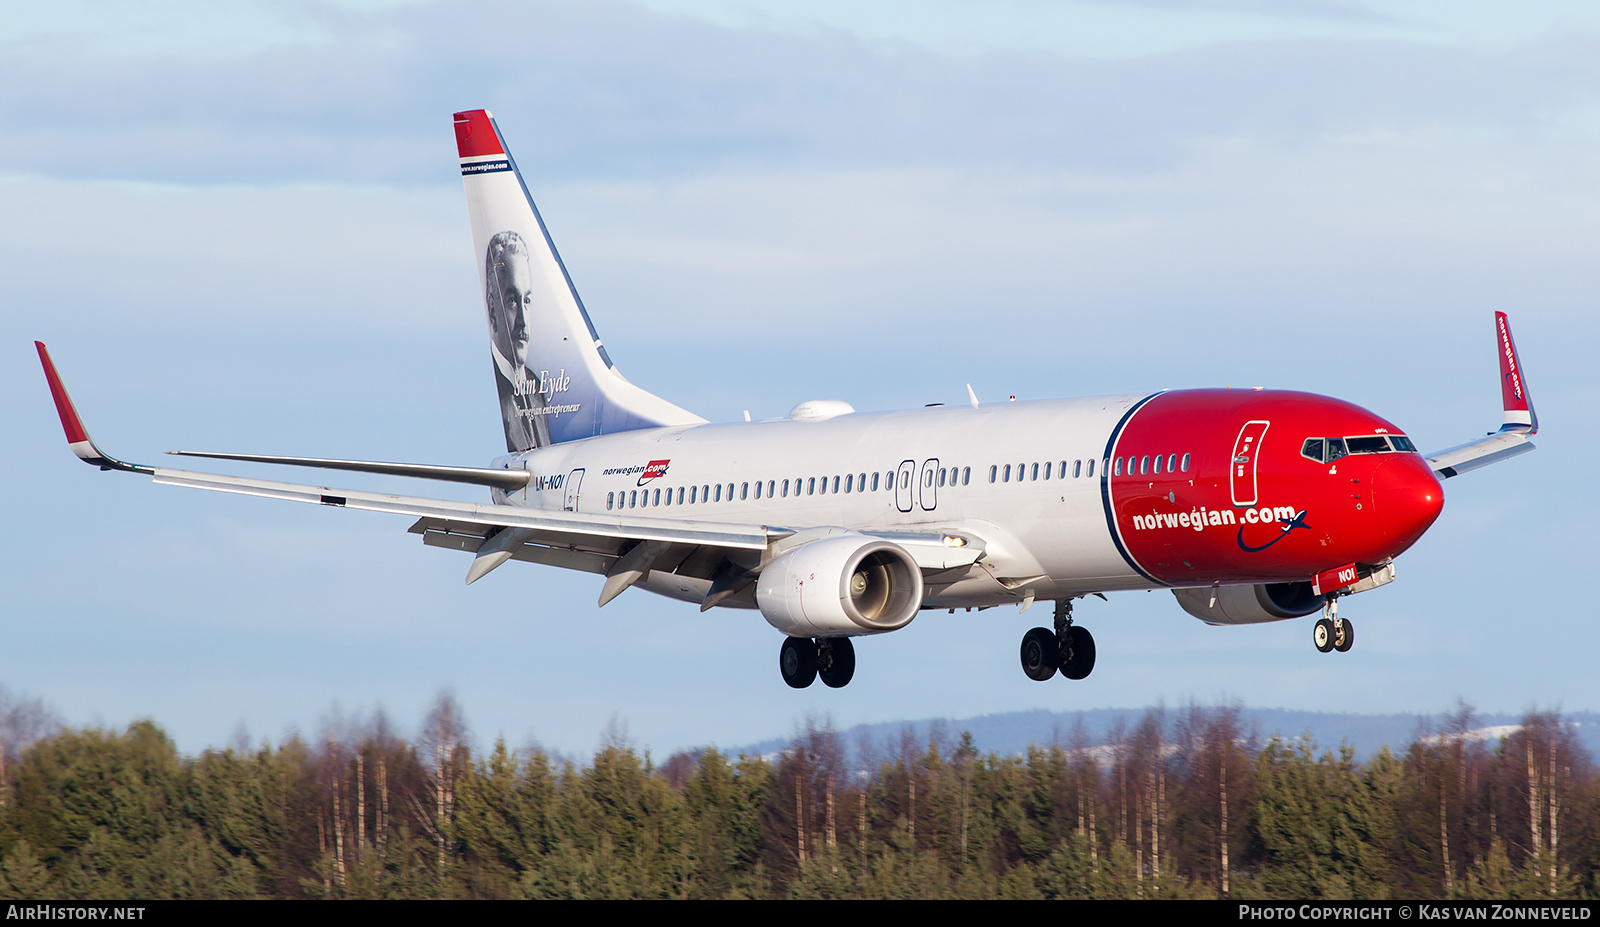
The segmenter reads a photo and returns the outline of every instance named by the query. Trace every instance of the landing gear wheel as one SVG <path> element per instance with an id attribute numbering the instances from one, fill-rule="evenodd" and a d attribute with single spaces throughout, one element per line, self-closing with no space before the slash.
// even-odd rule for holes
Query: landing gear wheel
<path id="1" fill-rule="evenodd" d="M 1087 629 L 1076 625 L 1067 628 L 1069 647 L 1062 649 L 1061 673 L 1066 679 L 1080 680 L 1089 676 L 1095 664 L 1096 650 L 1092 635 Z"/>
<path id="2" fill-rule="evenodd" d="M 1320 618 L 1313 627 L 1313 641 L 1318 651 L 1326 653 L 1334 649 L 1336 633 L 1333 621 L 1326 618 Z"/>
<path id="3" fill-rule="evenodd" d="M 853 677 L 856 661 L 852 641 L 846 637 L 819 639 L 817 646 L 817 673 L 823 683 L 830 688 L 841 688 L 847 685 Z"/>
<path id="4" fill-rule="evenodd" d="M 1341 653 L 1347 652 L 1352 648 L 1354 639 L 1353 625 L 1345 618 L 1334 619 L 1335 628 L 1334 633 L 1334 649 Z"/>
<path id="5" fill-rule="evenodd" d="M 1023 670 L 1028 677 L 1037 681 L 1047 681 L 1055 675 L 1060 661 L 1060 647 L 1055 633 L 1048 629 L 1037 627 L 1027 632 L 1023 637 L 1020 656 Z"/>
<path id="6" fill-rule="evenodd" d="M 787 637 L 780 651 L 780 669 L 785 682 L 792 688 L 801 689 L 808 687 L 814 682 L 817 674 L 817 645 L 811 638 Z"/>

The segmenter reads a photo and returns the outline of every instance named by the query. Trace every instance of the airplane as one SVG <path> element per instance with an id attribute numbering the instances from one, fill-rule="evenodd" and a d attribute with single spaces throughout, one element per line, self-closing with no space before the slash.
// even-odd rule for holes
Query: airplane
<path id="1" fill-rule="evenodd" d="M 1338 611 L 1339 599 L 1393 582 L 1396 558 L 1418 541 L 1442 512 L 1442 480 L 1532 450 L 1538 423 L 1506 314 L 1494 313 L 1504 415 L 1499 431 L 1442 451 L 1422 455 L 1398 425 L 1346 401 L 1298 391 L 1212 388 L 1073 399 L 980 403 L 968 384 L 968 404 L 862 414 L 840 400 L 807 400 L 779 419 L 713 424 L 627 381 L 608 356 L 496 123 L 486 109 L 455 113 L 454 126 L 487 321 L 507 449 L 485 468 L 184 450 L 173 455 L 392 475 L 479 485 L 490 490 L 487 504 L 331 488 L 127 463 L 102 452 L 90 437 L 43 343 L 35 343 L 71 451 L 91 466 L 148 475 L 157 483 L 409 516 L 424 545 L 471 553 L 468 585 L 512 559 L 600 575 L 599 607 L 634 587 L 701 606 L 752 609 L 784 635 L 778 667 L 787 685 L 844 687 L 856 671 L 853 638 L 903 629 L 921 612 L 1054 602 L 1053 626 L 1029 629 L 1019 648 L 1022 670 L 1034 680 L 1087 678 L 1096 663 L 1093 635 L 1072 619 L 1075 600 L 1112 591 L 1170 589 L 1183 611 L 1212 625 L 1237 625 L 1322 615 L 1313 625 L 1313 644 L 1322 652 L 1350 650 L 1355 629 Z"/>

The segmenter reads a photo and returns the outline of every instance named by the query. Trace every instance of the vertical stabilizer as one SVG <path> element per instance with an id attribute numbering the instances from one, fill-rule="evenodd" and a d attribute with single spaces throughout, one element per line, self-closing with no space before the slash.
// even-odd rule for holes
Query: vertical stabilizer
<path id="1" fill-rule="evenodd" d="M 516 452 L 582 438 L 649 427 L 700 423 L 704 420 L 627 382 L 611 363 L 491 115 L 485 109 L 454 114 L 455 133 L 491 337 L 491 351 L 509 451 Z"/>

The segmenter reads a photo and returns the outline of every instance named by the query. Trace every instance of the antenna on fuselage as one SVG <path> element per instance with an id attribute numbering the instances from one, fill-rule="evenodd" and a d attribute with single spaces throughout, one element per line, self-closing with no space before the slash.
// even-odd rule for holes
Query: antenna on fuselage
<path id="1" fill-rule="evenodd" d="M 979 407 L 979 402 L 970 383 L 966 384 L 966 390 L 969 397 L 970 405 L 975 409 Z"/>

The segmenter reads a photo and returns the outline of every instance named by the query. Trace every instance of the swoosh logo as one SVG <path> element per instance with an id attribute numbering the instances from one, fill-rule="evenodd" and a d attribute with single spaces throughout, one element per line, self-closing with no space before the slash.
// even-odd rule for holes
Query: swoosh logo
<path id="1" fill-rule="evenodd" d="M 1265 544 L 1258 546 L 1251 546 L 1246 544 L 1243 538 L 1244 526 L 1240 526 L 1237 538 L 1238 546 L 1245 552 L 1254 553 L 1266 550 L 1288 535 L 1295 528 L 1311 529 L 1304 521 L 1308 510 L 1302 510 L 1292 519 L 1278 519 L 1278 524 L 1283 526 L 1275 537 Z"/>

